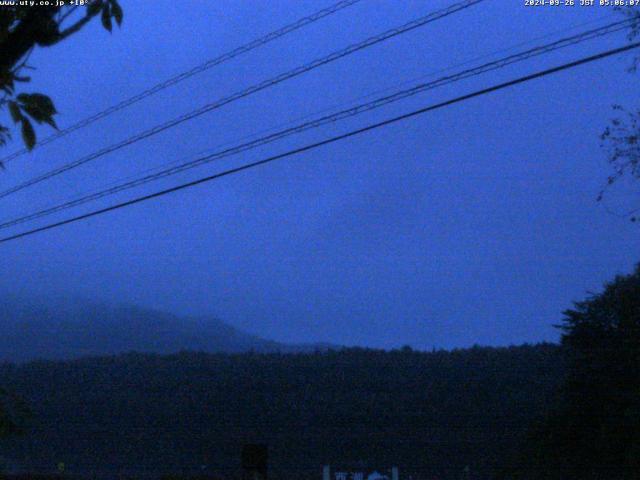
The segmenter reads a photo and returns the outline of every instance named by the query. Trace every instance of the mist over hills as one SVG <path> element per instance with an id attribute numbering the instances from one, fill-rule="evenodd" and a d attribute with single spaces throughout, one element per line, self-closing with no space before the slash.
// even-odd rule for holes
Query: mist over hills
<path id="1" fill-rule="evenodd" d="M 130 305 L 117 306 L 85 300 L 27 300 L 14 297 L 4 297 L 0 303 L 0 361 L 21 362 L 39 359 L 52 359 L 59 360 L 133 352 L 169 354 L 187 350 L 213 353 L 274 352 L 290 353 L 314 351 L 329 348 L 324 344 L 303 344 L 297 345 L 280 343 L 246 333 L 213 317 L 184 317 L 168 313 Z"/>

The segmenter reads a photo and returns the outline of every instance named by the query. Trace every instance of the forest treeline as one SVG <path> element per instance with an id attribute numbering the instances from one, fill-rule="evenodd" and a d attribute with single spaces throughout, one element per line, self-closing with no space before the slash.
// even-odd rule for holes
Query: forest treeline
<path id="1" fill-rule="evenodd" d="M 563 331 L 562 342 L 567 363 L 567 374 L 558 392 L 558 403 L 531 427 L 528 438 L 514 462 L 502 478 L 522 480 L 561 480 L 570 479 L 593 480 L 640 480 L 640 263 L 631 274 L 618 276 L 606 285 L 602 292 L 594 293 L 565 312 L 560 327 Z"/>
<path id="2" fill-rule="evenodd" d="M 271 478 L 319 478 L 322 465 L 399 465 L 404 477 L 453 479 L 469 473 L 474 478 L 490 478 L 516 452 L 533 420 L 549 410 L 564 374 L 563 357 L 559 346 L 545 344 L 505 348 L 475 348 L 452 351 L 418 352 L 407 348 L 395 351 L 352 349 L 304 354 L 225 354 L 183 353 L 171 355 L 132 354 L 67 361 L 39 361 L 21 365 L 7 364 L 0 367 L 0 382 L 28 402 L 32 413 L 23 424 L 24 434 L 4 439 L 1 446 L 7 470 L 52 472 L 61 461 L 69 474 L 111 476 L 117 473 L 152 477 L 159 474 L 215 472 L 230 477 L 238 472 L 241 444 L 256 442 L 269 445 Z"/>

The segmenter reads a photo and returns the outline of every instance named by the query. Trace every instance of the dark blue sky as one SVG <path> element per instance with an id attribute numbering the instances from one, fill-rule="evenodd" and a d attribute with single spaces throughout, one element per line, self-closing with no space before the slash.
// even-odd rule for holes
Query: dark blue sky
<path id="1" fill-rule="evenodd" d="M 639 259 L 638 226 L 605 211 L 594 199 L 610 171 L 597 138 L 612 116 L 613 102 L 636 107 L 638 78 L 626 72 L 631 60 L 627 54 L 483 97 L 219 181 L 83 222 L 2 245 L 2 290 L 27 295 L 74 295 L 159 308 L 182 314 L 211 315 L 255 333 L 282 341 L 317 341 L 387 347 L 409 344 L 419 348 L 468 346 L 475 343 L 497 345 L 556 339 L 561 311 L 617 273 L 628 272 Z M 93 190 L 155 166 L 180 160 L 329 107 L 350 105 L 359 97 L 382 90 L 391 91 L 438 70 L 558 31 L 570 34 L 573 26 L 614 15 L 608 8 L 526 8 L 523 1 L 490 1 L 339 61 L 245 99 L 2 201 L 2 219 Z M 171 76 L 325 6 L 330 1 L 162 1 L 126 2 L 124 26 L 110 35 L 96 23 L 57 47 L 34 52 L 30 62 L 37 67 L 28 90 L 50 93 L 60 112 L 58 123 L 63 127 Z M 207 72 L 7 165 L 0 179 L 2 189 L 175 116 L 366 37 L 448 5 L 449 1 L 366 1 Z M 622 34 L 591 42 L 468 81 L 457 83 L 339 124 L 301 135 L 74 211 L 80 212 L 236 165 L 520 75 L 624 43 Z M 606 197 L 611 210 L 621 211 L 640 197 L 635 189 Z"/>

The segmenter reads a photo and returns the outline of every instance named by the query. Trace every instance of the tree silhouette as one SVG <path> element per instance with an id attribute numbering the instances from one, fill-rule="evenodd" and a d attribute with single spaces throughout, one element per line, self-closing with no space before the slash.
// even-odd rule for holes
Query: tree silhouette
<path id="1" fill-rule="evenodd" d="M 36 142 L 36 134 L 31 121 L 41 124 L 45 123 L 56 128 L 54 117 L 57 112 L 51 99 L 44 94 L 17 92 L 17 84 L 29 82 L 31 78 L 23 74 L 24 70 L 32 68 L 27 63 L 30 54 L 35 47 L 49 47 L 57 44 L 78 32 L 94 18 L 100 15 L 103 26 L 107 31 L 112 31 L 112 18 L 120 26 L 124 14 L 117 0 L 94 0 L 85 2 L 83 7 L 71 4 L 54 6 L 55 2 L 50 5 L 24 6 L 3 6 L 0 10 L 0 91 L 4 94 L 0 99 L 0 109 L 7 108 L 14 123 L 20 127 L 24 143 L 28 149 L 32 149 Z M 12 133 L 7 125 L 0 123 L 0 145 L 5 145 Z M 77 18 L 78 8 L 84 8 L 84 14 Z"/>
<path id="2" fill-rule="evenodd" d="M 603 475 L 615 472 L 619 478 L 631 478 L 640 471 L 640 264 L 633 273 L 627 276 L 619 276 L 605 287 L 603 292 L 575 305 L 574 309 L 567 311 L 562 328 L 564 332 L 562 341 L 572 356 L 572 366 L 566 387 L 567 397 L 571 410 L 581 422 L 579 426 L 583 431 L 585 444 L 589 441 L 589 448 L 582 452 L 577 451 L 577 459 L 590 466 L 592 472 L 599 472 Z"/>
<path id="3" fill-rule="evenodd" d="M 636 180 L 640 180 L 640 110 L 628 110 L 619 105 L 614 105 L 613 108 L 617 115 L 605 129 L 600 138 L 602 147 L 606 149 L 610 166 L 614 170 L 608 177 L 605 187 L 600 191 L 597 200 L 602 201 L 607 189 L 623 177 L 629 176 Z M 629 7 L 615 7 L 629 18 L 629 32 L 627 37 L 629 41 L 636 41 L 640 36 L 640 13 L 637 8 Z M 637 214 L 640 210 L 639 206 L 624 214 L 633 222 L 640 220 Z M 636 73 L 640 64 L 640 56 L 635 56 L 629 69 L 629 73 Z"/>
<path id="4" fill-rule="evenodd" d="M 592 295 L 584 301 L 576 303 L 573 309 L 567 311 L 560 327 L 563 331 L 562 342 L 569 359 L 569 371 L 561 393 L 561 403 L 533 433 L 519 463 L 517 478 L 563 479 L 568 478 L 621 480 L 637 479 L 640 471 L 640 264 L 631 275 L 617 277 L 606 285 L 602 293 Z"/>

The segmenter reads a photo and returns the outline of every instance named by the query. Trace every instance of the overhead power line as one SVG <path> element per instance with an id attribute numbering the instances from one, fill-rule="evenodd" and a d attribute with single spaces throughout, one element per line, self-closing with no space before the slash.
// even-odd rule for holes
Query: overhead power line
<path id="1" fill-rule="evenodd" d="M 620 31 L 628 26 L 630 20 L 623 20 L 590 30 L 517 53 L 425 83 L 419 84 L 350 108 L 303 123 L 205 156 L 115 185 L 111 187 L 71 200 L 7 221 L 0 223 L 0 229 L 4 229 L 43 217 L 130 189 L 166 177 L 200 166 L 207 163 L 241 153 L 292 135 L 361 114 L 421 93 L 430 90 L 520 62 L 564 48 Z"/>
<path id="2" fill-rule="evenodd" d="M 199 108 L 112 145 L 26 181 L 8 189 L 0 192 L 0 199 L 36 184 L 54 177 L 115 151 L 159 133 L 235 101 L 285 81 L 359 51 L 413 30 L 482 2 L 486 0 L 465 0 L 412 21 L 369 38 L 272 78 L 259 83 Z"/>
<path id="3" fill-rule="evenodd" d="M 296 21 L 270 33 L 203 63 L 189 70 L 176 75 L 114 105 L 65 128 L 60 130 L 38 142 L 37 147 L 50 143 L 71 133 L 87 126 L 114 113 L 130 106 L 144 99 L 194 76 L 241 55 L 271 42 L 277 39 L 355 4 L 362 0 L 343 0 Z M 0 159 L 0 165 L 29 152 L 28 148 L 23 148 Z"/>
<path id="4" fill-rule="evenodd" d="M 626 52 L 640 47 L 640 41 L 625 46 L 609 50 L 571 62 L 524 76 L 445 101 L 379 122 L 339 135 L 260 160 L 163 190 L 142 196 L 97 210 L 0 239 L 0 244 L 73 223 L 149 200 L 157 198 L 198 185 L 286 158 L 371 131 L 382 127 L 400 122 L 428 112 L 440 109 L 455 104 L 543 77 Z"/>

